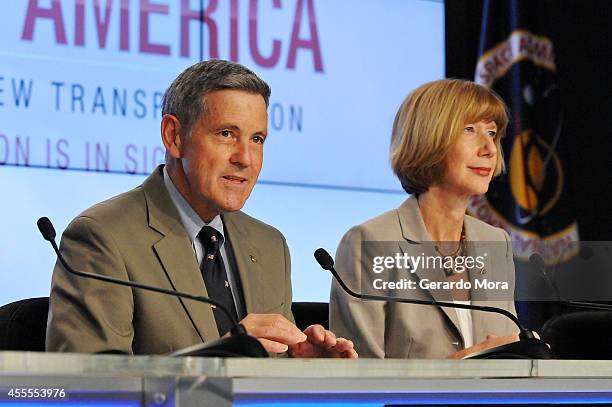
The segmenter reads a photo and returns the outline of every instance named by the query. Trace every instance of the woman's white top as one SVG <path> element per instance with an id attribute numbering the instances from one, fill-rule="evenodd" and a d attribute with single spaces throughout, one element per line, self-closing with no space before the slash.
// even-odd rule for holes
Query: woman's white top
<path id="1" fill-rule="evenodd" d="M 466 309 L 462 309 L 456 308 L 457 315 L 459 324 L 459 330 L 463 338 L 464 342 L 465 348 L 468 348 L 474 345 L 473 332 L 472 310 Z M 470 305 L 472 301 L 464 301 L 454 300 L 454 303 L 459 304 Z"/>

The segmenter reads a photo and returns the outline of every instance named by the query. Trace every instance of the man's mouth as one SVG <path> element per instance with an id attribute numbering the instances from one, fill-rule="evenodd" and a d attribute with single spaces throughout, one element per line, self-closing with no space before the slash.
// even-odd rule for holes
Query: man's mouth
<path id="1" fill-rule="evenodd" d="M 241 184 L 246 182 L 247 180 L 246 178 L 238 176 L 228 175 L 224 175 L 226 176 L 222 176 L 222 178 L 232 183 L 237 184 Z"/>

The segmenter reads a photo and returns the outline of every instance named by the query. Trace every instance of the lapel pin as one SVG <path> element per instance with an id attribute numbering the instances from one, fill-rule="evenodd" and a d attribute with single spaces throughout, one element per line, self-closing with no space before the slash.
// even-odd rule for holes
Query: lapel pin
<path id="1" fill-rule="evenodd" d="M 257 259 L 252 255 L 250 255 L 250 258 L 251 262 L 256 263 L 257 261 Z"/>

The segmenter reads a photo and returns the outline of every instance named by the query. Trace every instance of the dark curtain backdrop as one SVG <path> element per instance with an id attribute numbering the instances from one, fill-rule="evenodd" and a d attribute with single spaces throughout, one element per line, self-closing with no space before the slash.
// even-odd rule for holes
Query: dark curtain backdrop
<path id="1" fill-rule="evenodd" d="M 568 142 L 568 179 L 578 222 L 581 240 L 612 240 L 612 23 L 612 0 L 534 0 L 543 2 L 553 23 L 552 39 L 555 45 L 557 70 L 563 95 L 565 118 L 562 135 Z M 446 77 L 473 79 L 477 59 L 482 10 L 482 0 L 446 0 Z"/>

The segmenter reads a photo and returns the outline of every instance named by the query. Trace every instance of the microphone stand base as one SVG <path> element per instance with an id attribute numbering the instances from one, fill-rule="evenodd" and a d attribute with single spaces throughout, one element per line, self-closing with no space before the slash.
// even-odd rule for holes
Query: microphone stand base
<path id="1" fill-rule="evenodd" d="M 232 334 L 232 335 L 209 342 L 195 345 L 170 353 L 169 356 L 184 356 L 207 357 L 245 357 L 264 358 L 269 356 L 267 352 L 256 338 L 246 334 Z"/>
<path id="2" fill-rule="evenodd" d="M 551 350 L 548 345 L 539 339 L 532 338 L 530 339 L 526 339 L 496 347 L 472 354 L 463 359 L 552 359 L 553 355 Z"/>

